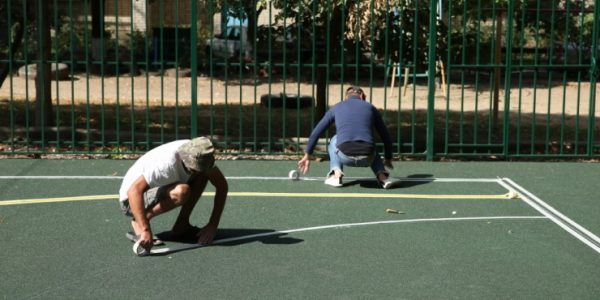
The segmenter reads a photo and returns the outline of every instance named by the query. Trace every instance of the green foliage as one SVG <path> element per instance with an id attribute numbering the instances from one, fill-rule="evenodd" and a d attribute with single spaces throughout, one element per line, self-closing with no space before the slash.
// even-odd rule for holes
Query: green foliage
<path id="1" fill-rule="evenodd" d="M 206 53 L 205 48 L 207 43 L 205 42 L 211 37 L 211 33 L 210 30 L 206 26 L 202 26 L 200 23 L 197 27 L 197 37 L 198 35 L 197 44 L 197 51 L 198 49 L 197 56 L 199 61 L 201 61 L 205 62 L 207 58 L 206 57 Z M 188 55 L 184 57 L 182 62 L 182 66 L 189 66 L 190 62 L 189 59 L 189 55 Z"/>
<path id="2" fill-rule="evenodd" d="M 429 31 L 429 1 L 387 0 L 361 1 L 353 1 L 333 0 L 325 2 L 321 1 L 292 1 L 278 0 L 258 2 L 266 7 L 269 2 L 282 13 L 276 16 L 276 20 L 286 18 L 295 20 L 296 25 L 311 31 L 310 35 L 302 35 L 312 38 L 312 44 L 325 44 L 329 41 L 341 41 L 342 47 L 334 46 L 330 48 L 330 58 L 335 62 L 343 50 L 347 58 L 356 58 L 370 62 L 380 63 L 391 60 L 404 62 L 409 61 L 417 61 L 424 64 L 427 60 L 427 50 Z M 437 43 L 444 42 L 441 37 Z"/>
<path id="3" fill-rule="evenodd" d="M 128 37 L 126 41 L 126 47 L 136 60 L 145 60 L 147 53 L 151 53 L 152 46 L 151 42 L 152 40 L 151 35 L 150 37 L 151 32 L 143 32 L 136 30 L 132 32 L 127 34 Z"/>
<path id="4" fill-rule="evenodd" d="M 274 16 L 276 20 L 287 18 L 294 20 L 304 28 L 311 28 L 313 43 L 320 41 L 343 41 L 344 49 L 349 56 L 353 56 L 356 44 L 361 53 L 375 53 L 375 59 L 381 61 L 389 57 L 393 60 L 402 62 L 411 61 L 422 63 L 427 62 L 427 51 L 429 40 L 429 0 L 420 1 L 402 0 L 382 0 L 360 1 L 346 0 L 312 1 L 262 0 L 257 3 L 264 8 L 269 4 L 280 10 L 280 15 Z M 496 41 L 496 21 L 500 18 L 505 19 L 501 40 L 505 44 L 507 28 L 514 30 L 515 42 L 522 33 L 527 38 L 524 42 L 540 47 L 551 47 L 555 45 L 580 44 L 585 49 L 590 49 L 594 15 L 590 11 L 593 7 L 593 1 L 567 0 L 519 0 L 514 2 L 514 24 L 505 24 L 510 1 L 506 0 L 464 0 L 450 1 L 442 1 L 445 18 L 438 21 L 436 42 L 439 54 L 445 56 L 447 50 L 451 51 L 451 57 L 460 58 L 462 51 L 473 50 L 468 55 L 468 59 L 474 59 L 476 47 L 480 61 L 490 62 L 493 45 Z M 331 58 L 337 58 L 339 47 L 331 47 Z M 346 25 L 340 31 L 338 21 L 342 22 Z M 449 40 L 453 46 L 447 49 Z"/>
<path id="5" fill-rule="evenodd" d="M 86 34 L 81 26 L 75 26 L 68 21 L 68 19 L 61 19 L 61 22 L 51 29 L 54 33 L 51 38 L 52 46 L 51 52 L 53 57 L 63 60 L 69 59 L 70 54 L 78 52 L 81 49 L 85 49 L 83 41 L 85 40 Z M 87 37 L 91 36 L 91 34 L 88 30 Z"/>
<path id="6" fill-rule="evenodd" d="M 226 6 L 237 12 L 245 11 L 252 22 L 256 13 L 268 13 L 270 5 L 280 12 L 274 16 L 275 21 L 286 20 L 287 29 L 271 28 L 283 32 L 300 48 L 323 50 L 327 44 L 330 63 L 351 62 L 355 60 L 379 63 L 389 61 L 424 64 L 428 61 L 430 0 L 330 0 L 326 1 L 316 0 L 291 1 L 287 0 L 215 0 L 204 3 L 211 13 L 219 12 Z M 475 59 L 477 51 L 482 61 L 489 61 L 493 45 L 496 41 L 495 22 L 500 18 L 505 18 L 510 3 L 514 3 L 513 25 L 504 23 L 502 43 L 506 44 L 505 38 L 508 28 L 513 30 L 513 45 L 520 47 L 557 47 L 556 55 L 564 55 L 560 48 L 574 47 L 583 49 L 584 60 L 589 59 L 594 25 L 593 1 L 568 0 L 472 0 L 443 0 L 444 18 L 437 23 L 436 45 L 439 55 L 446 56 L 448 50 L 452 60 L 460 62 L 466 51 L 469 59 Z M 36 18 L 25 13 L 25 0 L 8 0 L 0 3 L 0 57 L 7 57 L 10 43 L 16 28 L 25 27 L 22 48 L 11 53 L 15 59 L 34 59 L 37 54 L 37 31 Z M 73 53 L 91 52 L 91 33 L 79 22 L 70 22 L 67 16 L 59 16 L 58 21 L 52 23 L 52 57 L 67 61 Z M 126 50 L 118 50 L 117 41 L 107 32 L 103 34 L 104 48 L 128 54 L 133 53 L 136 59 L 144 59 L 151 46 L 151 40 L 142 32 L 135 31 L 128 34 L 128 38 L 124 39 Z M 198 57 L 203 60 L 205 43 L 210 34 L 210 27 L 198 25 Z M 7 11 L 9 3 L 11 12 Z M 326 56 L 316 55 L 322 59 Z"/>
<path id="7" fill-rule="evenodd" d="M 0 58 L 8 57 L 10 49 L 10 45 L 14 42 L 15 33 L 22 25 L 22 10 L 20 6 L 14 7 L 18 2 L 10 0 L 12 1 L 1 1 L 0 6 Z M 9 2 L 10 2 L 11 6 L 10 5 L 11 12 L 8 11 L 9 7 Z"/>

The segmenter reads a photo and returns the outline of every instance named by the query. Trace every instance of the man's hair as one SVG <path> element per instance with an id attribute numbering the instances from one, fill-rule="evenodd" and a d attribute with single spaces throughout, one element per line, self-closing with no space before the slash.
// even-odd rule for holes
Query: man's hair
<path id="1" fill-rule="evenodd" d="M 363 99 L 363 100 L 366 98 L 364 92 L 360 87 L 354 86 L 350 86 L 346 91 L 346 98 L 350 97 L 351 96 L 357 96 Z"/>

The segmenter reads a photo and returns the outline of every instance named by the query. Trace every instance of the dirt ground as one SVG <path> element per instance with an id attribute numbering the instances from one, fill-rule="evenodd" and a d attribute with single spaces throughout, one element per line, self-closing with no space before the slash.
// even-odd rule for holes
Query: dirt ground
<path id="1" fill-rule="evenodd" d="M 149 105 L 188 105 L 192 96 L 191 77 L 160 76 L 152 75 L 110 77 L 88 76 L 79 73 L 71 80 L 51 82 L 53 103 L 64 105 L 83 103 L 98 104 L 112 104 L 145 106 L 147 98 Z M 538 114 L 547 114 L 587 115 L 589 111 L 590 86 L 589 82 L 567 82 L 565 86 L 560 79 L 549 84 L 548 78 L 540 77 L 534 86 L 531 76 L 524 77 L 521 90 L 515 76 L 510 99 L 510 109 L 516 111 L 520 106 L 522 113 L 536 112 Z M 268 94 L 298 94 L 312 96 L 316 95 L 316 84 L 287 80 L 265 78 L 240 80 L 232 75 L 228 80 L 206 77 L 197 77 L 197 95 L 199 104 L 222 103 L 251 105 L 260 102 L 260 96 Z M 443 89 L 441 84 L 436 84 L 435 105 L 436 109 L 447 109 L 457 111 L 489 111 L 494 99 L 494 93 L 490 86 L 489 77 L 480 76 L 479 84 L 475 84 L 472 79 L 468 84 L 461 84 L 461 78 L 450 79 L 449 90 Z M 380 109 L 397 110 L 426 109 L 428 100 L 427 83 L 423 80 L 414 85 L 409 83 L 406 87 L 399 87 L 397 79 L 392 89 L 390 80 L 371 84 L 362 84 L 371 102 Z M 0 89 L 0 101 L 8 101 L 12 99 L 16 101 L 31 100 L 35 98 L 35 80 L 16 76 L 7 78 Z M 340 83 L 330 80 L 326 94 L 330 105 L 342 99 L 342 92 L 351 82 Z M 505 93 L 502 87 L 498 92 L 500 110 L 504 109 Z M 596 105 L 596 116 L 599 109 Z"/>

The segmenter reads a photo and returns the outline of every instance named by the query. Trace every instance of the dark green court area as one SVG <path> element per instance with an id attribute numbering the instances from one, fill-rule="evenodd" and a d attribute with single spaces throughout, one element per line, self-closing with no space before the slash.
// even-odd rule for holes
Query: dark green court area
<path id="1" fill-rule="evenodd" d="M 328 162 L 312 162 L 310 174 L 298 181 L 289 180 L 286 175 L 296 166 L 296 161 L 216 161 L 229 181 L 230 193 L 216 241 L 227 238 L 233 241 L 158 256 L 138 257 L 133 254 L 131 242 L 125 238 L 130 222 L 119 210 L 116 196 L 123 176 L 133 160 L 59 160 L 3 159 L 0 165 L 0 297 L 7 299 L 253 299 L 596 299 L 600 293 L 600 200 L 596 180 L 600 165 L 595 163 L 471 162 L 396 162 L 392 175 L 404 180 L 395 189 L 378 189 L 368 169 L 347 168 L 344 188 L 324 186 L 322 180 L 328 168 Z M 192 216 L 195 225 L 204 226 L 211 211 L 213 189 L 209 187 Z M 176 216 L 175 211 L 152 220 L 154 233 L 168 231 Z M 387 208 L 401 213 L 388 213 Z"/>

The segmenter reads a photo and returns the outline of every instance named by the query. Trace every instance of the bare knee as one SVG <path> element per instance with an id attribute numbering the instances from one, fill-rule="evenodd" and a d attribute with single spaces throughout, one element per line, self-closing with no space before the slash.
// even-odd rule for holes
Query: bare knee
<path id="1" fill-rule="evenodd" d="M 191 187 L 187 184 L 178 184 L 169 193 L 170 197 L 174 204 L 178 206 L 182 205 L 189 199 L 190 195 Z"/>

